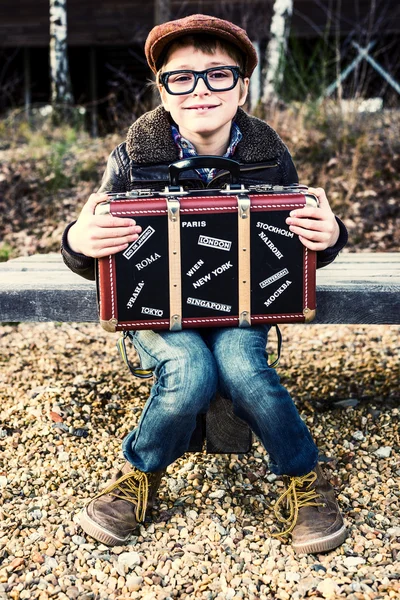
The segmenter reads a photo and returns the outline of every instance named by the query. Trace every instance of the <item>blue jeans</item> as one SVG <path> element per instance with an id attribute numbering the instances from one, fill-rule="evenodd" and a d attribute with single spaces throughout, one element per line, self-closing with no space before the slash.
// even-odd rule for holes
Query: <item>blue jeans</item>
<path id="1" fill-rule="evenodd" d="M 235 414 L 248 423 L 251 428 L 261 441 L 269 455 L 271 471 L 278 475 L 301 476 L 311 471 L 317 463 L 318 451 L 288 392 L 281 384 L 276 371 L 268 366 L 266 348 L 269 326 L 260 325 L 247 328 L 221 328 L 175 332 L 156 332 L 149 330 L 132 332 L 131 338 L 144 369 L 154 369 L 155 381 L 137 427 L 123 440 L 123 454 L 128 461 L 142 471 L 152 472 L 165 468 L 187 451 L 192 434 L 196 426 L 196 416 L 207 411 L 210 402 L 217 390 L 232 401 Z"/>

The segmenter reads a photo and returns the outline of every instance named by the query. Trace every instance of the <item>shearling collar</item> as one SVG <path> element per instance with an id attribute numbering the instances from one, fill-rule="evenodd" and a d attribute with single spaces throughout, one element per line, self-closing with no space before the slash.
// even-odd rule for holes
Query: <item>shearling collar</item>
<path id="1" fill-rule="evenodd" d="M 137 164 L 150 164 L 169 163 L 179 159 L 179 154 L 171 133 L 169 113 L 160 105 L 152 111 L 146 113 L 134 122 L 127 134 L 126 146 L 129 157 Z M 237 148 L 233 158 L 242 163 L 256 163 L 271 160 L 279 157 L 285 151 L 286 147 L 276 132 L 265 122 L 249 115 L 239 108 L 235 120 L 241 130 L 243 137 Z"/>

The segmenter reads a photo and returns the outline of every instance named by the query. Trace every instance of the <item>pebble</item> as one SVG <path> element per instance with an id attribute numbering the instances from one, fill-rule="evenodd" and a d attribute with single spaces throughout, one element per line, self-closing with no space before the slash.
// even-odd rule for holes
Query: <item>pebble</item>
<path id="1" fill-rule="evenodd" d="M 224 497 L 226 493 L 224 490 L 218 490 L 214 492 L 211 492 L 209 495 L 210 498 L 215 499 L 220 499 Z"/>
<path id="2" fill-rule="evenodd" d="M 389 446 L 384 446 L 386 447 L 382 447 L 375 451 L 374 454 L 380 458 L 386 458 L 390 457 L 392 450 L 393 449 Z"/>
<path id="3" fill-rule="evenodd" d="M 24 566 L 25 560 L 22 558 L 15 558 L 10 564 L 10 570 L 15 571 L 13 570 L 18 570 L 23 564 Z"/>
<path id="4" fill-rule="evenodd" d="M 73 535 L 72 537 L 72 541 L 75 545 L 79 546 L 87 543 L 87 541 L 83 536 L 77 535 Z"/>
<path id="5" fill-rule="evenodd" d="M 140 576 L 136 576 L 130 575 L 132 576 L 128 576 L 126 581 L 126 585 L 129 591 L 131 592 L 139 590 L 142 586 L 143 582 L 143 578 Z"/>
<path id="6" fill-rule="evenodd" d="M 316 589 L 322 596 L 328 600 L 332 600 L 338 596 L 340 592 L 340 588 L 338 584 L 334 580 L 330 578 L 326 578 L 319 583 Z"/>
<path id="7" fill-rule="evenodd" d="M 46 556 L 50 557 L 54 557 L 54 556 L 56 553 L 56 549 L 54 545 L 52 544 L 50 544 L 46 550 L 45 552 Z"/>
<path id="8" fill-rule="evenodd" d="M 186 484 L 184 480 L 180 478 L 176 480 L 173 478 L 168 478 L 167 483 L 168 487 L 172 493 L 177 494 L 184 488 Z"/>
<path id="9" fill-rule="evenodd" d="M 291 582 L 299 582 L 301 577 L 299 573 L 295 572 L 287 572 L 285 573 L 286 579 L 286 581 Z"/>
<path id="10" fill-rule="evenodd" d="M 52 570 L 56 568 L 58 565 L 58 560 L 53 557 L 46 556 L 44 562 L 46 569 Z"/>
<path id="11" fill-rule="evenodd" d="M 344 558 L 343 563 L 346 567 L 356 567 L 360 565 L 365 564 L 365 559 L 361 557 L 351 556 Z"/>
<path id="12" fill-rule="evenodd" d="M 316 589 L 317 585 L 318 585 L 319 579 L 316 578 L 309 575 L 309 576 L 300 579 L 300 581 L 297 587 L 297 590 L 300 596 L 301 597 L 306 596 L 309 591 L 312 590 Z"/>
<path id="13" fill-rule="evenodd" d="M 358 405 L 359 404 L 359 400 L 355 399 L 344 399 L 346 400 L 342 400 L 334 402 L 334 406 L 342 408 L 354 407 Z"/>
<path id="14" fill-rule="evenodd" d="M 44 563 L 45 559 L 44 559 L 43 555 L 38 552 L 33 552 L 31 556 L 32 560 L 37 563 L 41 564 Z"/>
<path id="15" fill-rule="evenodd" d="M 142 561 L 140 555 L 136 552 L 122 552 L 118 557 L 118 563 L 124 565 L 130 569 L 131 568 L 136 565 L 140 565 Z"/>

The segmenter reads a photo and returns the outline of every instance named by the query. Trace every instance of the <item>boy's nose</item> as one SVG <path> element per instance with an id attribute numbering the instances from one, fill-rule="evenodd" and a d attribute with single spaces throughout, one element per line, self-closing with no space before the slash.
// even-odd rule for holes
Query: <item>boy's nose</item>
<path id="1" fill-rule="evenodd" d="M 192 92 L 193 94 L 198 93 L 196 94 L 200 93 L 204 94 L 205 93 L 210 93 L 210 91 L 206 85 L 205 81 L 201 78 L 199 78 L 196 85 L 195 86 L 194 90 Z"/>

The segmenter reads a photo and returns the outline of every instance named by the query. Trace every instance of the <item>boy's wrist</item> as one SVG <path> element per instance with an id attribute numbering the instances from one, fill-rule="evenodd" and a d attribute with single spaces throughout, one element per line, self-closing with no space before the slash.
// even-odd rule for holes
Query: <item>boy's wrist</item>
<path id="1" fill-rule="evenodd" d="M 338 226 L 339 233 L 335 243 L 324 250 L 319 252 L 318 254 L 323 255 L 329 256 L 338 254 L 344 247 L 347 243 L 348 239 L 348 234 L 347 229 L 342 221 L 335 215 L 335 219 Z"/>
<path id="2" fill-rule="evenodd" d="M 76 220 L 68 225 L 65 229 L 63 233 L 61 246 L 63 250 L 64 250 L 69 254 L 77 256 L 85 256 L 80 250 L 76 250 L 74 244 L 71 245 L 71 241 L 70 236 L 71 229 L 73 229 L 76 223 Z"/>
<path id="3" fill-rule="evenodd" d="M 82 253 L 77 242 L 76 237 L 74 234 L 76 233 L 76 221 L 70 225 L 67 229 L 65 233 L 65 238 L 69 250 L 76 254 L 82 254 Z"/>
<path id="4" fill-rule="evenodd" d="M 332 235 L 331 241 L 328 247 L 330 248 L 334 247 L 337 243 L 340 236 L 340 229 L 338 221 L 336 217 L 335 218 L 335 229 Z"/>

